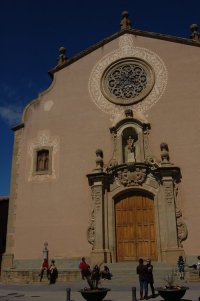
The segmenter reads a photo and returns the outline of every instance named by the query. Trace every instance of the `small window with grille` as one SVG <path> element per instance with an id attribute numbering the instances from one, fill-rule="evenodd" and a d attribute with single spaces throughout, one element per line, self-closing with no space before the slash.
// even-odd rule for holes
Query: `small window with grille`
<path id="1" fill-rule="evenodd" d="M 45 173 L 51 174 L 52 166 L 51 168 L 52 157 L 51 159 L 52 153 L 52 152 L 50 148 L 43 148 L 41 149 L 37 149 L 35 150 L 34 161 L 34 171 L 32 171 L 36 174 L 47 174 Z"/>
<path id="2" fill-rule="evenodd" d="M 37 154 L 36 171 L 48 171 L 49 167 L 49 150 L 44 149 L 39 151 L 38 150 Z"/>

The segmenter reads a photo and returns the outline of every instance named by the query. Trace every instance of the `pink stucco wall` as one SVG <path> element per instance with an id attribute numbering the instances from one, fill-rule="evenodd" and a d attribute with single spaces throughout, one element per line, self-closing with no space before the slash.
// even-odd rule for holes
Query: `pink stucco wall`
<path id="1" fill-rule="evenodd" d="M 91 250 L 91 245 L 87 242 L 86 233 L 90 221 L 91 199 L 90 190 L 86 176 L 95 166 L 95 150 L 99 148 L 103 149 L 105 164 L 111 159 L 112 151 L 112 141 L 109 129 L 111 125 L 110 116 L 99 109 L 90 98 L 88 87 L 88 81 L 93 67 L 102 57 L 118 47 L 118 40 L 116 39 L 96 50 L 56 73 L 51 87 L 41 95 L 39 100 L 28 107 L 25 114 L 25 124 L 21 148 L 17 198 L 16 202 L 15 237 L 13 252 L 16 259 L 39 258 L 45 241 L 49 243 L 50 256 L 56 258 L 88 256 Z M 149 49 L 161 57 L 167 67 L 168 75 L 168 81 L 166 89 L 160 100 L 145 114 L 152 128 L 150 136 L 151 153 L 160 158 L 160 142 L 167 142 L 170 149 L 170 157 L 172 162 L 181 168 L 183 178 L 179 190 L 179 198 L 181 205 L 184 219 L 188 228 L 188 239 L 183 243 L 187 255 L 198 254 L 200 246 L 196 239 L 196 230 L 198 226 L 200 206 L 198 199 L 198 194 L 200 170 L 200 142 L 199 138 L 200 128 L 199 118 L 200 108 L 199 102 L 200 96 L 200 62 L 199 58 L 200 48 L 173 42 L 138 36 L 134 36 L 134 46 Z M 31 168 L 31 158 L 27 148 L 34 141 L 40 131 L 49 131 L 50 135 L 59 139 L 59 146 L 55 163 L 56 178 L 50 181 L 36 182 L 28 180 Z M 44 110 L 45 103 L 50 101 L 53 105 L 50 110 Z"/>

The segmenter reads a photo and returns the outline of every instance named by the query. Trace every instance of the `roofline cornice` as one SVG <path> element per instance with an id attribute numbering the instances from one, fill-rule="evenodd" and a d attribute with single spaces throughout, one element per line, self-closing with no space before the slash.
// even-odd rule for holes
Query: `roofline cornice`
<path id="1" fill-rule="evenodd" d="M 125 29 L 110 36 L 93 45 L 69 59 L 61 65 L 58 65 L 50 70 L 48 71 L 49 75 L 50 75 L 52 79 L 54 74 L 55 73 L 62 69 L 71 64 L 100 47 L 101 47 L 113 40 L 117 38 L 126 33 L 129 34 L 157 39 L 158 39 L 175 43 L 177 43 L 198 47 L 200 47 L 200 42 L 187 38 L 182 38 L 174 36 L 162 34 L 151 32 L 147 32 L 136 29 Z"/>

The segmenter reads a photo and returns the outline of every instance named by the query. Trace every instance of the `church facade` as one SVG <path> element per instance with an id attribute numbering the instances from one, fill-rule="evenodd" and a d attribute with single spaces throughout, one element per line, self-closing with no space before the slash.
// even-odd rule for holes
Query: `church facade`
<path id="1" fill-rule="evenodd" d="M 79 258 L 83 256 L 91 258 L 91 262 L 116 262 L 137 260 L 141 257 L 150 257 L 155 261 L 176 263 L 178 255 L 182 255 L 188 258 L 199 255 L 200 244 L 196 236 L 199 218 L 200 204 L 198 199 L 200 170 L 199 165 L 200 142 L 199 138 L 200 126 L 199 120 L 200 78 L 200 44 L 198 32 L 193 28 L 193 35 L 191 39 L 186 39 L 139 31 L 131 28 L 127 12 L 123 12 L 121 23 L 121 30 L 71 59 L 66 58 L 64 48 L 60 48 L 57 66 L 48 72 L 52 78 L 52 85 L 25 108 L 21 124 L 14 129 L 15 136 L 7 233 L 6 251 L 3 256 L 2 266 L 3 270 L 15 266 L 33 266 L 41 257 L 43 246 L 48 244 L 49 256 L 57 260 Z"/>

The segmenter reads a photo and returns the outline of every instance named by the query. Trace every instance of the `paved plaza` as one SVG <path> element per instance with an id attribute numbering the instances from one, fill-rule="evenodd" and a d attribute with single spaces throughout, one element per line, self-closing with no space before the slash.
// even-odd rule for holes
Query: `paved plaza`
<path id="1" fill-rule="evenodd" d="M 85 301 L 81 295 L 77 290 L 84 288 L 87 284 L 83 281 L 75 281 L 77 282 L 59 283 L 54 284 L 56 285 L 43 284 L 45 283 L 37 284 L 4 284 L 0 283 L 0 301 L 16 301 L 14 300 L 23 301 L 69 301 L 69 293 L 67 296 L 67 289 L 70 288 L 70 301 Z M 127 284 L 118 284 L 112 283 L 112 280 L 103 283 L 103 286 L 111 289 L 111 290 L 104 299 L 104 301 L 132 301 L 132 287 L 136 287 L 136 296 L 139 300 L 139 287 L 138 283 L 133 283 L 133 285 Z M 188 289 L 182 301 L 199 301 L 200 293 L 200 282 L 193 282 L 187 283 Z M 155 299 L 148 298 L 150 300 L 154 300 L 159 301 L 163 299 L 157 294 Z"/>

